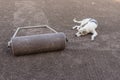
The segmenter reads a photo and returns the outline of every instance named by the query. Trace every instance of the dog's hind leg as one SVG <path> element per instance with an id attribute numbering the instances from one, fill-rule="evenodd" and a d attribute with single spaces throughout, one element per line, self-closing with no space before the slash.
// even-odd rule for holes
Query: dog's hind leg
<path id="1" fill-rule="evenodd" d="M 92 39 L 93 41 L 98 34 L 94 29 L 93 34 L 91 37 L 91 41 Z"/>

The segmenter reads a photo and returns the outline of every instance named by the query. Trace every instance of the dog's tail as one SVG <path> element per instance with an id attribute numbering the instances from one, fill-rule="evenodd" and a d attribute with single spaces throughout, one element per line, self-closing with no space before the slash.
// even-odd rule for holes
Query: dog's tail
<path id="1" fill-rule="evenodd" d="M 75 19 L 77 18 L 74 18 L 73 21 L 77 23 L 81 23 L 82 22 Z"/>

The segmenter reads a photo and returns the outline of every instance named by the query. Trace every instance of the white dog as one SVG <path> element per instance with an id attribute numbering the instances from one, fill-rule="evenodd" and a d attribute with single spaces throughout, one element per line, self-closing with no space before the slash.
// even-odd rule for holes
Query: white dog
<path id="1" fill-rule="evenodd" d="M 74 22 L 79 23 L 81 24 L 79 25 L 77 25 L 73 27 L 73 29 L 77 28 L 78 32 L 76 34 L 77 38 L 78 37 L 82 35 L 85 35 L 89 33 L 92 33 L 91 40 L 95 40 L 94 39 L 98 34 L 96 31 L 97 25 L 98 27 L 98 22 L 94 19 L 90 18 L 86 18 L 86 19 L 81 20 L 83 21 L 78 21 L 75 19 L 73 19 Z"/>

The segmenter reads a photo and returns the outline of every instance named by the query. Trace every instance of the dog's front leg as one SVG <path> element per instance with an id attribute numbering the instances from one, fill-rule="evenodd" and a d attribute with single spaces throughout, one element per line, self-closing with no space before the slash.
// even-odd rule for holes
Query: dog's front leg
<path id="1" fill-rule="evenodd" d="M 91 36 L 91 40 L 94 40 L 95 38 L 98 34 L 94 29 L 93 35 Z"/>

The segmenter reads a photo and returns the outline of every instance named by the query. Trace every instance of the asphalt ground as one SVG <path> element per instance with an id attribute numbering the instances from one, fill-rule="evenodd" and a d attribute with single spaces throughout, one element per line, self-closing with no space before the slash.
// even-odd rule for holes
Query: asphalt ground
<path id="1" fill-rule="evenodd" d="M 120 8 L 120 0 L 103 0 L 105 1 L 99 0 L 33 0 L 0 0 L 0 80 L 120 80 Z M 68 38 L 70 40 L 69 41 L 66 46 L 65 50 L 61 51 L 52 52 L 35 54 L 16 57 L 13 55 L 7 47 L 7 42 L 8 42 L 15 31 L 17 27 L 31 26 L 40 25 L 44 25 L 42 24 L 46 24 L 50 26 L 60 32 L 64 32 Z M 97 29 L 98 35 L 94 41 L 90 40 L 91 35 L 87 35 L 83 37 L 78 37 L 80 38 L 75 37 L 76 30 L 72 30 L 72 26 L 77 25 L 72 21 L 74 17 L 75 18 L 79 20 L 90 17 L 93 18 L 97 20 L 99 25 Z M 28 31 L 23 32 L 23 34 L 31 34 L 32 32 L 37 33 L 40 31 L 36 30 L 30 30 L 30 32 Z"/>

